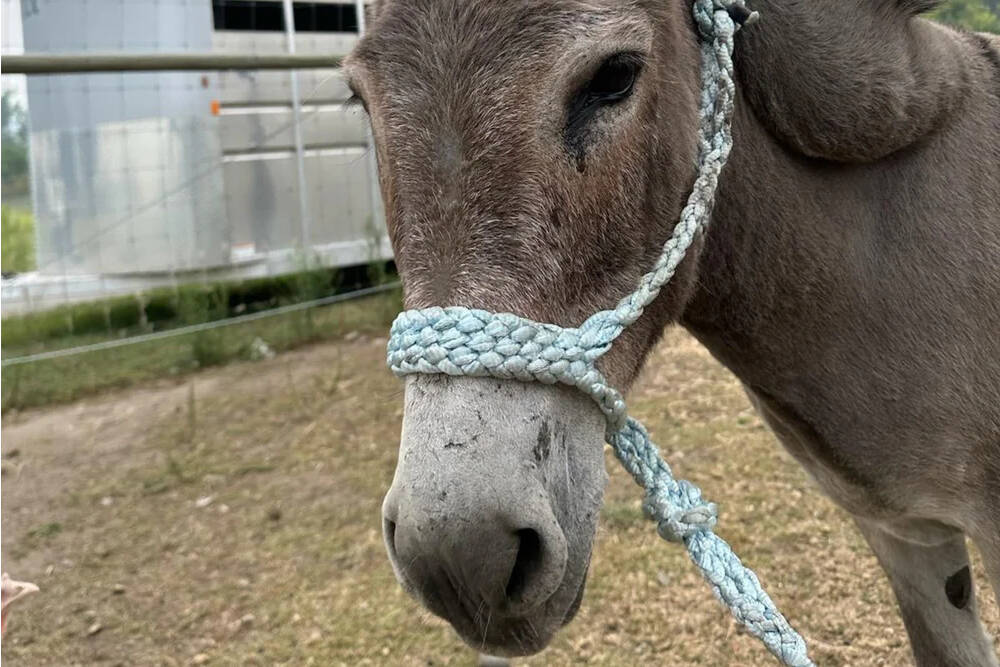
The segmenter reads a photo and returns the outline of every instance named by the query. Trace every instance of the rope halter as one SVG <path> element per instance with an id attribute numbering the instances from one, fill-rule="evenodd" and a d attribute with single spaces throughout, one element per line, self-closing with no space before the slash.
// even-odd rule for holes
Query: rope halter
<path id="1" fill-rule="evenodd" d="M 653 269 L 640 279 L 638 287 L 611 310 L 597 312 L 577 328 L 564 328 L 507 314 L 457 307 L 412 310 L 401 313 L 392 325 L 388 348 L 388 364 L 399 377 L 415 373 L 494 378 L 571 385 L 593 398 L 607 418 L 606 438 L 622 465 L 646 491 L 644 511 L 657 524 L 658 532 L 665 540 L 682 543 L 718 598 L 731 610 L 732 614 L 784 664 L 795 667 L 811 666 L 805 643 L 776 608 L 752 571 L 745 567 L 726 542 L 712 532 L 717 520 L 717 506 L 702 499 L 699 488 L 687 481 L 675 479 L 642 424 L 627 416 L 624 397 L 606 381 L 596 364 L 626 328 L 637 320 L 674 274 L 695 238 L 708 225 L 720 174 L 732 148 L 731 124 L 736 93 L 732 58 L 735 32 L 758 17 L 746 7 L 744 0 L 694 0 L 694 16 L 701 43 L 701 90 L 696 181 L 678 222 Z"/>

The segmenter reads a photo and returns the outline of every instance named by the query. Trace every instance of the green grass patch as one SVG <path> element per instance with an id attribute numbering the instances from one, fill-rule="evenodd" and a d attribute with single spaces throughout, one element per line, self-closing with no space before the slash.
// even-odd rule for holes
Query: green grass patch
<path id="1" fill-rule="evenodd" d="M 395 279 L 393 272 L 377 262 L 373 267 L 364 266 L 343 268 L 308 268 L 286 275 L 263 278 L 207 283 L 190 283 L 148 290 L 141 293 L 57 307 L 43 311 L 5 317 L 0 335 L 4 356 L 9 357 L 83 345 L 103 340 L 164 330 L 254 313 L 334 295 L 371 285 L 385 284 Z M 211 336 L 200 342 L 205 361 L 214 362 Z M 300 315 L 303 332 L 312 327 L 311 314 Z M 381 278 L 376 282 L 369 277 L 376 269 Z"/>

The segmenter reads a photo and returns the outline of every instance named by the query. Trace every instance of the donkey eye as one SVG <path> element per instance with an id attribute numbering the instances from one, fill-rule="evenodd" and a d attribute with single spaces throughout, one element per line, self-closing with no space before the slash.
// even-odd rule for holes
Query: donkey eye
<path id="1" fill-rule="evenodd" d="M 615 103 L 628 97 L 632 92 L 643 63 L 640 54 L 627 52 L 613 55 L 603 62 L 588 84 L 586 92 L 591 101 L 603 104 Z"/>
<path id="2" fill-rule="evenodd" d="M 569 152 L 575 159 L 578 170 L 583 171 L 586 148 L 591 136 L 591 125 L 601 111 L 617 105 L 631 96 L 644 63 L 642 54 L 635 52 L 621 52 L 606 58 L 591 76 L 587 83 L 577 90 L 568 101 L 565 125 L 563 129 L 563 141 Z"/>

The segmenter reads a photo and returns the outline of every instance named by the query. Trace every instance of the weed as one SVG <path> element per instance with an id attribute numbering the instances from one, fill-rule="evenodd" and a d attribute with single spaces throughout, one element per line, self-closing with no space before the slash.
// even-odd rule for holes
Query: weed
<path id="1" fill-rule="evenodd" d="M 50 538 L 62 532 L 63 528 L 59 522 L 50 522 L 41 525 L 29 531 L 28 535 L 32 538 L 39 539 Z"/>

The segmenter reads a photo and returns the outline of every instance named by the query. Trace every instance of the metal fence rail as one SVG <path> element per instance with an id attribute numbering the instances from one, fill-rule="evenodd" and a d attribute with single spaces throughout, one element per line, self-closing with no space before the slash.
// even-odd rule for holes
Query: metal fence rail
<path id="1" fill-rule="evenodd" d="M 310 69 L 326 69 L 340 67 L 343 57 L 339 55 L 282 54 L 182 53 L 103 53 L 82 52 L 76 53 L 5 55 L 0 60 L 0 74 L 55 74 L 140 71 L 215 71 L 238 70 Z"/>

